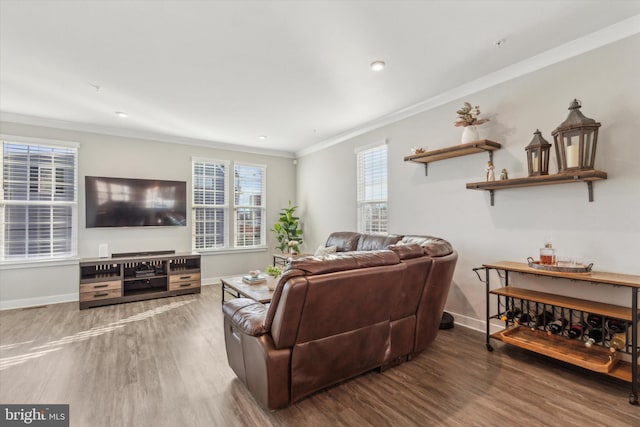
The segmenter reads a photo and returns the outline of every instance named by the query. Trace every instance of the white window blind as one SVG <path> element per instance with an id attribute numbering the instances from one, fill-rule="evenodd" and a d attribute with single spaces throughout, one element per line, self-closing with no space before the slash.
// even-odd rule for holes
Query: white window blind
<path id="1" fill-rule="evenodd" d="M 51 146 L 3 140 L 0 145 L 2 150 L 0 208 L 0 260 L 24 260 L 69 257 L 76 255 L 77 217 L 77 148 Z"/>
<path id="2" fill-rule="evenodd" d="M 228 211 L 229 207 L 228 200 L 228 162 L 207 160 L 193 160 L 193 199 L 192 203 L 193 215 L 193 238 L 193 249 L 219 249 L 228 247 Z"/>
<path id="3" fill-rule="evenodd" d="M 387 146 L 384 144 L 371 148 L 362 150 L 357 152 L 357 194 L 358 216 L 358 230 L 363 233 L 387 233 Z"/>
<path id="4" fill-rule="evenodd" d="M 265 192 L 266 168 L 262 166 L 236 163 L 234 167 L 234 185 L 235 233 L 235 246 L 244 248 L 249 247 L 261 246 L 266 244 L 265 228 Z"/>

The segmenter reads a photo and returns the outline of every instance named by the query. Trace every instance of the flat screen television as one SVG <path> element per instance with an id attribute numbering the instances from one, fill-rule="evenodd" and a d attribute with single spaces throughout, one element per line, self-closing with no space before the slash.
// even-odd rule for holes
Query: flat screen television
<path id="1" fill-rule="evenodd" d="M 186 226 L 186 181 L 174 181 L 85 176 L 86 228 L 109 227 L 179 226 Z"/>

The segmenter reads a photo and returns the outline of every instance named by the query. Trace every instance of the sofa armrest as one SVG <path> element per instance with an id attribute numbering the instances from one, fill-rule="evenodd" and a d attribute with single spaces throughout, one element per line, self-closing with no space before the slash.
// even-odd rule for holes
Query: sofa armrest
<path id="1" fill-rule="evenodd" d="M 268 309 L 266 305 L 247 298 L 238 298 L 224 303 L 222 309 L 224 314 L 231 322 L 235 326 L 243 333 L 252 336 L 261 336 L 269 331 L 265 324 L 265 320 Z"/>

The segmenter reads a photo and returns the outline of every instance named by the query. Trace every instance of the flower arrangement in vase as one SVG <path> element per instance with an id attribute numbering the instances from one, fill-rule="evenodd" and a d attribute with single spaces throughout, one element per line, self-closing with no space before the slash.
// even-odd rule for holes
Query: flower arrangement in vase
<path id="1" fill-rule="evenodd" d="M 465 102 L 463 107 L 457 111 L 458 119 L 454 124 L 457 127 L 463 127 L 462 143 L 466 143 L 479 140 L 479 134 L 476 126 L 491 121 L 488 119 L 479 119 L 480 111 L 479 106 L 472 106 L 469 102 Z"/>

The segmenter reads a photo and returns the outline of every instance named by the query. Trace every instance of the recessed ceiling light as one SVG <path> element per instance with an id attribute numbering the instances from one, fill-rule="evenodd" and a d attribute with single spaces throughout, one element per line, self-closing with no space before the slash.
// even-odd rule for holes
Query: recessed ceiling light
<path id="1" fill-rule="evenodd" d="M 267 136 L 265 135 L 262 135 L 258 136 L 258 139 L 262 140 L 266 140 L 267 138 Z"/>
<path id="2" fill-rule="evenodd" d="M 370 64 L 370 68 L 374 71 L 380 71 L 384 69 L 386 64 L 385 63 L 384 61 L 375 61 Z"/>
<path id="3" fill-rule="evenodd" d="M 506 44 L 507 40 L 508 39 L 505 38 L 501 39 L 496 42 L 495 41 L 495 46 L 499 48 L 504 46 Z"/>
<path id="4" fill-rule="evenodd" d="M 120 111 L 116 111 L 115 114 L 120 117 L 123 118 L 127 118 L 128 116 L 129 115 L 125 112 Z"/>

